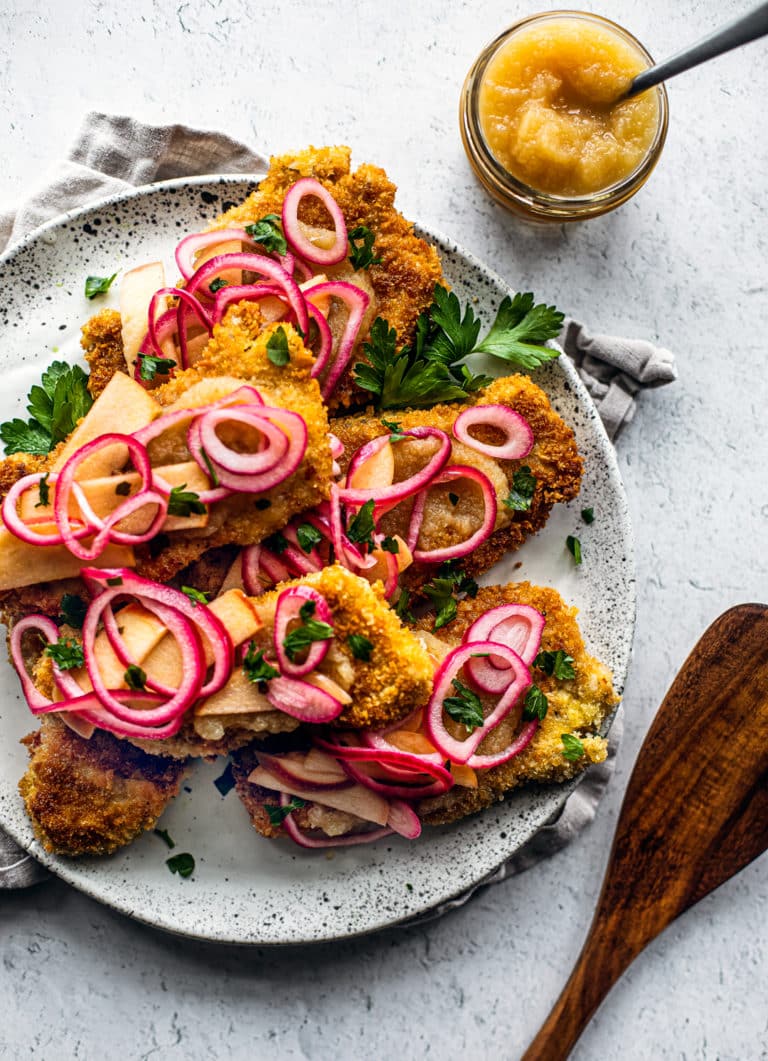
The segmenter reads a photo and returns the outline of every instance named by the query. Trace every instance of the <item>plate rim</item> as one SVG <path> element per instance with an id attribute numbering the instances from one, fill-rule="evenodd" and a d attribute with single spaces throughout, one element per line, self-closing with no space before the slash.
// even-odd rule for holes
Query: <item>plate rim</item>
<path id="1" fill-rule="evenodd" d="M 301 939 L 251 939 L 225 932 L 196 933 L 179 927 L 157 910 L 150 916 L 133 907 L 129 900 L 122 903 L 112 889 L 99 890 L 98 880 L 77 873 L 77 864 L 45 851 L 39 841 L 21 835 L 4 819 L 0 824 L 19 846 L 58 877 L 83 894 L 109 908 L 142 924 L 182 938 L 206 943 L 269 947 L 306 946 L 362 937 L 409 923 L 464 895 L 468 898 L 486 883 L 488 878 L 543 827 L 547 818 L 526 820 L 519 843 L 491 868 L 485 868 L 480 877 L 403 912 L 401 916 L 382 913 L 354 931 L 332 932 Z M 607 434 L 590 395 L 569 358 L 562 356 L 558 363 L 581 406 L 593 411 L 594 436 L 609 479 L 616 490 L 627 555 L 628 590 L 624 607 L 626 626 L 621 642 L 622 666 L 613 675 L 616 692 L 622 695 L 631 659 L 636 621 L 637 601 L 635 539 L 628 503 L 615 449 Z M 57 214 L 11 245 L 0 256 L 0 268 L 5 266 L 55 230 L 86 215 L 161 192 L 200 186 L 257 183 L 264 175 L 248 173 L 215 173 L 182 177 L 130 187 Z M 514 290 L 502 276 L 455 240 L 429 224 L 413 223 L 416 232 L 459 257 L 500 289 L 510 292 Z M 548 809 L 548 817 L 559 813 L 566 801 L 585 776 L 586 771 L 577 777 L 557 786 L 546 786 L 552 793 L 555 810 Z M 607 734 L 619 705 L 603 724 L 602 732 Z M 551 346 L 563 351 L 558 342 L 549 342 Z"/>

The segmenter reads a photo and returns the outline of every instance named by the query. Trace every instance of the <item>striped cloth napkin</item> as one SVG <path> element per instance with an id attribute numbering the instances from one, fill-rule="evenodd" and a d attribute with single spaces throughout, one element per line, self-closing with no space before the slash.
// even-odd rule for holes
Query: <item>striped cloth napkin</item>
<path id="1" fill-rule="evenodd" d="M 47 183 L 19 207 L 0 211 L 0 249 L 8 248 L 50 218 L 136 186 L 167 179 L 211 173 L 244 173 L 258 178 L 266 173 L 266 159 L 245 145 L 217 132 L 198 130 L 182 125 L 148 126 L 128 117 L 92 112 L 87 115 L 69 156 L 55 168 Z M 672 381 L 676 376 L 673 355 L 645 341 L 590 334 L 579 322 L 567 320 L 560 338 L 566 354 L 573 360 L 594 401 L 612 440 L 635 413 L 638 391 Z M 623 724 L 620 711 L 612 727 L 607 761 L 591 767 L 555 819 L 546 824 L 529 843 L 481 884 L 494 883 L 521 871 L 566 845 L 594 816 L 598 802 L 612 773 Z M 0 829 L 0 889 L 23 888 L 45 879 L 49 872 Z M 432 917 L 467 901 L 475 889 L 429 913 Z"/>

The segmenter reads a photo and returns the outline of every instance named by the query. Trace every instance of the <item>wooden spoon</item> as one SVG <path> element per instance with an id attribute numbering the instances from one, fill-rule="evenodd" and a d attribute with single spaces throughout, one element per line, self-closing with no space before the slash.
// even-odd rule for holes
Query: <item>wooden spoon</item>
<path id="1" fill-rule="evenodd" d="M 569 980 L 547 1020 L 526 1053 L 522 1061 L 559 1061 L 567 1057 L 589 1020 L 616 980 L 648 943 L 683 912 L 747 865 L 768 847 L 768 605 L 744 604 L 726 611 L 706 631 L 682 667 L 660 707 L 642 747 L 624 799 L 596 913 L 586 941 Z"/>

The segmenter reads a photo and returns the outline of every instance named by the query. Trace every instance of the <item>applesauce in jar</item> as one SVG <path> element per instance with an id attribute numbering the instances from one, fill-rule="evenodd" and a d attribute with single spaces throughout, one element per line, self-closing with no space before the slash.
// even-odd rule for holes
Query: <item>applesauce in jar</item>
<path id="1" fill-rule="evenodd" d="M 636 74 L 651 65 L 650 56 L 631 35 L 607 19 L 581 12 L 555 11 L 524 19 L 487 47 L 469 73 L 462 99 L 462 136 L 477 176 L 506 204 L 538 217 L 567 220 L 596 215 L 626 200 L 646 179 L 663 145 L 667 122 L 666 95 L 662 85 L 630 100 L 616 101 Z"/>

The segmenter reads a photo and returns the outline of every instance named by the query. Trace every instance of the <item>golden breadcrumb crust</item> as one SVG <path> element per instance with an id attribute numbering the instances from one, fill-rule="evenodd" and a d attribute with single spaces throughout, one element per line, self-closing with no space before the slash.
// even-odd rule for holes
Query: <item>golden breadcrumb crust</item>
<path id="1" fill-rule="evenodd" d="M 30 754 L 30 763 L 19 787 L 36 834 L 47 851 L 68 856 L 109 854 L 133 840 L 144 831 L 153 827 L 170 801 L 178 792 L 186 770 L 186 762 L 146 754 L 105 732 L 97 730 L 89 740 L 82 739 L 58 718 L 46 716 L 39 729 L 22 739 Z"/>
<path id="2" fill-rule="evenodd" d="M 525 783 L 556 783 L 572 778 L 584 770 L 590 763 L 604 761 L 607 741 L 598 735 L 599 728 L 618 700 L 608 668 L 586 651 L 576 620 L 577 609 L 566 605 L 556 590 L 526 583 L 481 588 L 476 598 L 460 601 L 456 619 L 438 635 L 456 646 L 470 625 L 490 609 L 505 603 L 525 603 L 542 612 L 546 617 L 541 646 L 542 651 L 562 650 L 574 660 L 575 679 L 568 681 L 546 675 L 539 667 L 532 667 L 533 681 L 547 696 L 549 709 L 534 738 L 524 751 L 503 765 L 477 772 L 478 787 L 474 789 L 455 786 L 445 795 L 422 801 L 416 809 L 421 819 L 432 825 L 446 824 L 467 816 L 503 798 L 505 793 Z M 492 754 L 503 749 L 510 743 L 519 724 L 519 716 L 515 712 L 484 740 L 478 750 L 478 754 Z M 563 757 L 563 733 L 575 734 L 581 741 L 586 755 L 574 762 Z M 429 630 L 432 624 L 425 619 L 420 626 Z"/>
<path id="3" fill-rule="evenodd" d="M 280 214 L 286 191 L 301 178 L 314 177 L 328 189 L 343 213 L 348 230 L 363 224 L 375 233 L 374 254 L 382 260 L 367 270 L 376 298 L 376 315 L 383 317 L 396 330 L 401 345 L 412 340 L 417 316 L 430 306 L 435 285 L 443 281 L 442 269 L 437 250 L 413 233 L 413 224 L 405 219 L 394 207 L 396 188 L 381 168 L 363 163 L 352 173 L 350 165 L 351 150 L 344 145 L 309 149 L 271 158 L 269 173 L 244 203 L 229 210 L 216 221 L 213 227 L 242 226 L 256 221 L 271 213 Z M 331 410 L 347 408 L 366 400 L 366 396 L 352 381 L 351 367 L 344 375 L 329 400 Z M 329 218 L 319 199 L 307 197 L 301 204 L 299 219 L 310 225 L 328 228 Z M 362 358 L 353 354 L 351 365 Z"/>
<path id="4" fill-rule="evenodd" d="M 572 431 L 552 407 L 544 391 L 524 375 L 517 374 L 500 378 L 478 393 L 472 402 L 461 404 L 441 404 L 428 409 L 393 413 L 394 420 L 405 428 L 427 426 L 439 428 L 450 435 L 456 418 L 464 409 L 485 404 L 501 404 L 518 412 L 528 421 L 534 433 L 534 447 L 527 457 L 516 461 L 494 460 L 511 489 L 514 473 L 526 465 L 537 479 L 530 510 L 513 512 L 500 503 L 495 530 L 491 536 L 461 561 L 462 569 L 469 575 L 478 576 L 544 526 L 554 504 L 569 501 L 578 494 L 583 466 Z M 381 420 L 370 410 L 365 414 L 335 419 L 332 424 L 333 431 L 346 447 L 340 463 L 344 469 L 357 448 L 385 432 Z M 462 504 L 477 507 L 476 495 L 472 495 L 460 505 L 452 504 L 447 488 L 441 494 L 434 492 L 429 504 L 442 507 L 433 513 L 430 522 L 435 529 L 429 544 L 429 548 L 440 548 L 457 540 L 453 525 L 463 515 Z M 382 530 L 405 537 L 410 517 L 410 505 L 405 501 L 383 519 Z M 414 592 L 434 575 L 435 565 L 415 563 L 401 575 L 401 583 Z M 482 469 L 488 458 L 479 458 L 466 446 L 457 446 L 454 439 L 454 454 L 449 463 L 474 463 Z M 396 469 L 396 478 L 403 478 L 416 469 Z M 405 451 L 410 444 L 402 443 L 393 446 L 395 454 Z"/>
<path id="5" fill-rule="evenodd" d="M 106 309 L 91 318 L 82 328 L 81 344 L 90 370 L 88 388 L 94 400 L 103 391 L 116 372 L 121 371 L 127 374 L 123 348 L 120 313 L 116 310 Z"/>

